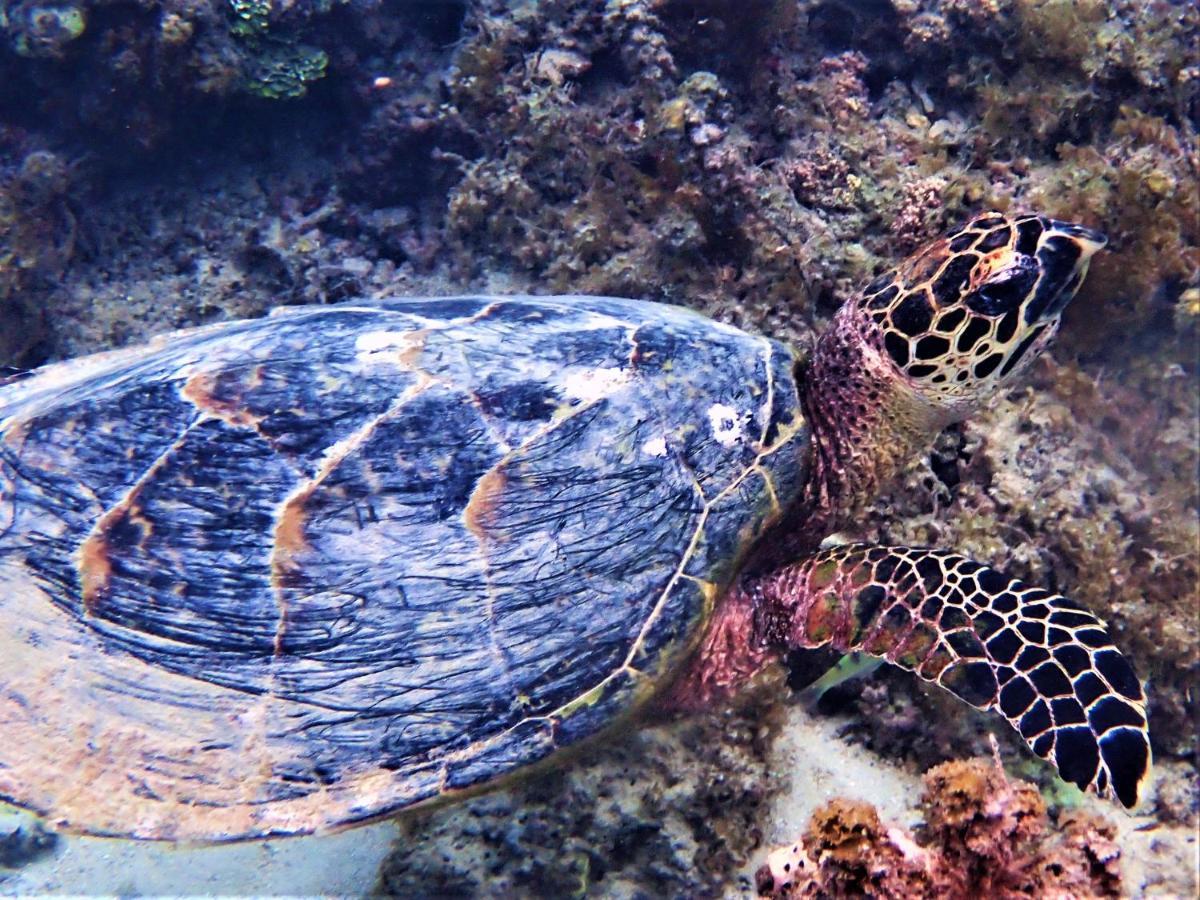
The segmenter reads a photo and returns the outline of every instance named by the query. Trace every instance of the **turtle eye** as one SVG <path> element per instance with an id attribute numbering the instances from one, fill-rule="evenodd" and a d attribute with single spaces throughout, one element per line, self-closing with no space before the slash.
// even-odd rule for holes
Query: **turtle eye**
<path id="1" fill-rule="evenodd" d="M 1022 254 L 1018 256 L 1011 265 L 998 272 L 965 296 L 965 303 L 971 311 L 987 316 L 997 316 L 1005 314 L 1018 307 L 1029 295 L 1038 277 L 1038 264 L 1033 258 Z"/>

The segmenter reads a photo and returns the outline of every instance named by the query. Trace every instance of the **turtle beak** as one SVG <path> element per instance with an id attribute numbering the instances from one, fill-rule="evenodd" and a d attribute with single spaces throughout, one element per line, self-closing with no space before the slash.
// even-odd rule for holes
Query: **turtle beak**
<path id="1" fill-rule="evenodd" d="M 1048 223 L 1050 231 L 1066 235 L 1074 239 L 1078 246 L 1081 254 L 1080 262 L 1086 264 L 1090 257 L 1107 245 L 1108 241 L 1106 236 L 1100 232 L 1077 224 L 1051 219 Z"/>
<path id="2" fill-rule="evenodd" d="M 1046 220 L 1046 228 L 1039 242 L 1036 258 L 1041 271 L 1035 294 L 1025 311 L 1025 321 L 1030 324 L 1039 319 L 1051 319 L 1057 317 L 1074 296 L 1086 274 L 1090 258 L 1107 244 L 1106 236 L 1097 231 L 1072 223 L 1055 220 Z"/>

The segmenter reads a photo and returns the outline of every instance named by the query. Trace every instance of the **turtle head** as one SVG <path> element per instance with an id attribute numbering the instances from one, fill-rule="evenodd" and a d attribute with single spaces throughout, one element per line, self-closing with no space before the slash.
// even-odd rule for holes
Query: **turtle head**
<path id="1" fill-rule="evenodd" d="M 944 406 L 957 418 L 1012 378 L 1046 347 L 1057 330 L 1062 311 L 1076 293 L 1086 273 L 1090 257 L 1107 243 L 1103 235 L 1081 226 L 1034 215 L 1010 216 L 990 212 L 920 250 L 897 268 L 874 280 L 852 304 L 861 316 L 868 318 L 899 378 L 932 404 Z"/>
<path id="2" fill-rule="evenodd" d="M 1091 256 L 1105 244 L 1105 237 L 1087 228 L 1039 216 L 987 213 L 919 250 L 900 265 L 871 282 L 863 292 L 843 306 L 817 344 L 803 378 L 804 400 L 814 439 L 807 498 L 799 515 L 811 539 L 836 526 L 867 502 L 887 480 L 925 448 L 942 428 L 962 419 L 1039 354 L 1054 336 L 1062 311 L 1081 285 Z"/>

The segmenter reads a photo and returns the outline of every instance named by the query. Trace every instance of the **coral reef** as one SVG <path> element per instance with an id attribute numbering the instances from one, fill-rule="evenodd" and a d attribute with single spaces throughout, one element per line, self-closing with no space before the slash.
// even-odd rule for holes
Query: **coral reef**
<path id="1" fill-rule="evenodd" d="M 357 67 L 380 51 L 396 47 L 431 53 L 428 30 L 436 40 L 443 29 L 423 24 L 424 19 L 439 21 L 448 13 L 406 8 L 396 10 L 374 0 L 151 0 L 123 5 L 104 0 L 22 0 L 0 6 L 0 116 L 33 122 L 45 130 L 84 141 L 96 150 L 111 144 L 115 150 L 142 154 L 212 134 L 226 115 L 253 112 L 255 100 L 298 99 L 338 65 L 357 79 Z M 446 4 L 452 17 L 462 13 L 457 4 Z"/>
<path id="2" fill-rule="evenodd" d="M 241 65 L 242 73 L 238 83 L 247 92 L 265 99 L 296 98 L 306 95 L 308 83 L 323 78 L 328 62 L 328 55 L 322 49 L 295 42 L 293 37 L 272 25 L 272 7 L 270 0 L 229 0 L 229 13 L 232 21 L 228 31 L 236 40 L 233 44 L 244 52 Z M 324 9 L 334 4 L 328 2 L 317 9 Z"/>
<path id="3" fill-rule="evenodd" d="M 989 897 L 1005 900 L 1026 897 L 1121 897 L 1120 852 L 1114 828 L 1103 821 L 1080 814 L 1069 816 L 1052 828 L 1037 790 L 1027 782 L 1010 782 L 999 765 L 985 760 L 946 762 L 927 773 L 921 803 L 925 821 L 915 834 L 882 823 L 875 809 L 868 803 L 833 800 L 815 812 L 801 841 L 774 851 L 755 876 L 760 894 L 781 897 L 833 898 L 867 896 L 897 900 L 926 897 L 954 898 Z"/>
<path id="4" fill-rule="evenodd" d="M 39 142 L 17 129 L 6 129 L 0 126 L 0 199 L 0 320 L 6 324 L 0 331 L 0 365 L 27 365 L 38 361 L 36 351 L 46 334 L 42 312 L 29 294 L 30 290 L 46 284 L 59 275 L 75 253 L 76 221 L 70 202 L 73 178 L 71 167 L 61 156 L 39 146 Z"/>
<path id="5" fill-rule="evenodd" d="M 305 45 L 290 45 L 285 43 L 271 42 L 263 45 L 246 65 L 243 80 L 245 91 L 265 99 L 294 98 L 303 96 L 307 90 L 307 84 L 324 76 L 329 57 L 323 50 Z"/>
<path id="6" fill-rule="evenodd" d="M 572 0 L 399 4 L 362 0 L 20 0 L 0 7 L 0 366 L 32 363 L 122 344 L 163 330 L 295 303 L 462 290 L 604 292 L 675 302 L 803 346 L 856 287 L 913 245 L 982 207 L 1033 207 L 1104 229 L 1111 241 L 1067 315 L 1056 355 L 986 413 L 950 433 L 862 518 L 856 537 L 953 547 L 1079 600 L 1105 617 L 1149 684 L 1151 728 L 1164 777 L 1154 808 L 1162 822 L 1195 822 L 1198 535 L 1197 342 L 1200 338 L 1200 209 L 1197 198 L 1200 13 L 1195 4 L 1125 0 L 798 0 Z M 386 882 L 397 892 L 424 884 L 478 885 L 486 875 L 519 889 L 577 887 L 584 872 L 595 891 L 716 890 L 726 868 L 748 852 L 769 776 L 754 765 L 725 761 L 737 786 L 718 803 L 702 792 L 719 768 L 655 735 L 593 757 L 566 777 L 596 816 L 566 809 L 548 780 L 420 819 L 430 838 L 398 849 Z M 950 698 L 886 669 L 828 692 L 821 709 L 850 715 L 846 734 L 919 769 L 987 748 L 987 725 Z M 745 830 L 719 845 L 694 835 L 718 804 L 719 818 Z M 636 773 L 615 807 L 598 805 L 626 771 Z M 484 860 L 464 873 L 442 859 L 449 849 Z M 1000 734 L 1008 764 L 1027 759 L 1017 740 Z M 726 740 L 718 727 L 694 737 L 716 754 Z M 1054 795 L 1046 768 L 1022 769 Z"/>
<path id="7" fill-rule="evenodd" d="M 10 9 L 0 12 L 0 26 L 8 32 L 12 47 L 18 55 L 25 57 L 61 58 L 66 45 L 79 38 L 86 30 L 86 15 L 81 7 L 69 5 L 35 5 L 27 3 L 12 5 Z"/>

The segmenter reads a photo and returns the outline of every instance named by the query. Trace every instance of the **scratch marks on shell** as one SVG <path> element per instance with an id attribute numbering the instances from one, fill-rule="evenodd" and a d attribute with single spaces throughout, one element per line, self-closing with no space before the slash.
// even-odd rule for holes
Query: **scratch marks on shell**
<path id="1" fill-rule="evenodd" d="M 642 700 L 651 694 L 655 671 L 645 671 L 637 657 L 649 639 L 679 583 L 686 580 L 700 588 L 708 615 L 719 598 L 721 586 L 685 571 L 703 544 L 710 517 L 720 503 L 742 489 L 748 478 L 762 478 L 764 498 L 769 508 L 768 517 L 777 517 L 781 510 L 781 499 L 767 459 L 790 443 L 803 427 L 802 419 L 783 426 L 780 434 L 772 446 L 765 446 L 775 402 L 775 389 L 772 381 L 760 395 L 762 431 L 753 459 L 714 496 L 707 499 L 697 476 L 680 460 L 683 470 L 690 474 L 702 506 L 689 542 L 664 587 L 660 591 L 621 663 L 615 670 L 575 698 L 538 718 L 553 726 L 576 710 L 599 698 L 621 680 L 627 680 Z M 526 719 L 474 746 L 472 752 L 481 752 L 486 746 L 501 743 L 530 720 Z M 652 456 L 669 453 L 666 438 L 649 438 L 640 449 Z M 725 404 L 713 404 L 735 418 L 739 439 L 745 422 L 753 420 L 753 413 L 741 415 Z M 763 340 L 766 369 L 770 372 L 772 344 Z M 745 442 L 737 439 L 730 444 Z"/>
<path id="2" fill-rule="evenodd" d="M 702 539 L 707 521 L 716 504 L 739 488 L 745 479 L 754 474 L 764 474 L 763 459 L 780 447 L 782 442 L 770 448 L 761 447 L 752 464 L 745 469 L 711 500 L 706 502 L 701 512 L 691 541 L 682 557 L 678 566 L 660 595 L 628 653 L 621 667 L 622 671 L 634 672 L 633 663 L 648 634 L 661 614 L 673 590 L 681 578 L 687 577 L 684 570 L 694 554 Z M 764 478 L 774 511 L 778 512 L 779 506 L 774 483 L 770 478 Z M 765 394 L 763 418 L 768 424 L 772 414 L 773 392 L 769 391 Z M 765 361 L 767 370 L 770 371 L 771 343 L 763 341 L 766 348 Z"/>
<path id="3" fill-rule="evenodd" d="M 692 645 L 746 543 L 794 492 L 795 424 L 787 350 L 676 309 L 605 298 L 447 298 L 298 313 L 155 356 L 128 377 L 130 392 L 158 385 L 168 422 L 101 501 L 76 518 L 69 553 L 90 528 L 108 529 L 125 503 L 118 539 L 132 550 L 151 527 L 144 568 L 134 573 L 99 540 L 88 546 L 89 599 L 112 603 L 152 565 L 171 574 L 173 540 L 190 549 L 178 576 L 123 603 L 140 630 L 135 636 L 107 628 L 130 649 L 106 688 L 78 678 L 79 696 L 147 711 L 132 727 L 156 755 L 144 772 L 114 765 L 109 782 L 150 834 L 171 836 L 178 817 L 193 834 L 220 820 L 224 834 L 311 830 L 461 790 L 589 736 L 645 702 Z M 155 476 L 153 458 L 195 414 L 200 427 Z M 163 791 L 168 767 L 194 753 L 201 778 L 177 778 L 178 796 Z M 707 411 L 717 403 L 734 412 L 739 434 L 711 428 Z M 74 807 L 93 819 L 105 801 L 90 794 Z M 72 753 L 87 756 L 87 736 L 63 733 Z M 71 787 L 51 786 L 55 804 L 75 803 Z M 136 477 L 152 486 L 127 498 L 118 492 Z M 23 758 L 34 772 L 45 752 Z M 176 702 L 169 691 L 192 684 Z"/>

